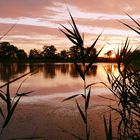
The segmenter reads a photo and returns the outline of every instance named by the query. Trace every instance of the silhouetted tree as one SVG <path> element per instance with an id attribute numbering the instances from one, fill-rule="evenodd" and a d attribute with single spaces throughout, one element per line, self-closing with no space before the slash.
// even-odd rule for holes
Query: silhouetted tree
<path id="1" fill-rule="evenodd" d="M 64 51 L 63 49 L 60 53 L 60 57 L 64 59 L 67 59 L 69 56 L 69 52 L 68 51 L 64 49 Z"/>
<path id="2" fill-rule="evenodd" d="M 77 47 L 77 46 L 74 46 L 70 47 L 69 53 L 71 58 L 77 59 L 81 59 L 81 55 L 80 48 Z M 84 49 L 84 55 L 86 55 L 85 58 L 89 59 L 93 59 L 91 58 L 95 57 L 96 53 L 97 52 L 95 48 L 91 48 L 93 49 L 88 52 L 90 53 L 85 53 L 88 51 L 89 47 L 85 48 Z"/>
<path id="3" fill-rule="evenodd" d="M 80 56 L 80 48 L 79 48 L 76 46 L 72 46 L 72 48 L 71 46 L 69 50 L 70 56 L 71 58 L 78 59 Z"/>
<path id="4" fill-rule="evenodd" d="M 38 50 L 34 48 L 35 49 L 31 49 L 29 53 L 29 58 L 32 59 L 40 58 L 41 56 Z"/>
<path id="5" fill-rule="evenodd" d="M 25 51 L 23 49 L 19 49 L 17 52 L 17 58 L 20 59 L 27 59 L 27 55 Z"/>
<path id="6" fill-rule="evenodd" d="M 109 58 L 112 56 L 113 52 L 113 50 L 108 50 L 110 51 L 107 51 L 104 55 L 108 57 Z"/>
<path id="7" fill-rule="evenodd" d="M 8 42 L 1 42 L 0 45 L 0 57 L 1 59 L 6 58 L 6 59 L 13 58 L 17 58 L 17 54 L 18 48 L 13 45 L 12 45 Z"/>
<path id="8" fill-rule="evenodd" d="M 54 58 L 56 54 L 55 54 L 57 50 L 54 45 L 46 46 L 46 44 L 43 48 L 43 50 L 41 54 L 46 58 Z"/>
<path id="9" fill-rule="evenodd" d="M 96 50 L 97 49 L 93 47 L 89 53 L 88 52 L 87 56 L 84 56 L 88 59 L 91 59 L 95 57 L 97 52 Z M 84 49 L 85 55 L 87 51 L 88 51 L 89 47 L 88 47 Z"/>

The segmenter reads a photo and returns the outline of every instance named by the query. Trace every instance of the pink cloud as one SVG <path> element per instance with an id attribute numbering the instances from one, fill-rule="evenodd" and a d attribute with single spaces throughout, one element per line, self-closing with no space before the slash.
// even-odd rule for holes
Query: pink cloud
<path id="1" fill-rule="evenodd" d="M 139 19 L 140 7 L 140 1 L 124 0 L 94 0 L 46 0 L 26 0 L 22 1 L 18 0 L 1 0 L 0 3 L 1 6 L 0 11 L 0 35 L 3 35 L 11 25 L 18 21 L 18 25 L 5 37 L 5 40 L 8 40 L 15 44 L 27 49 L 28 50 L 31 48 L 38 46 L 40 49 L 43 44 L 55 44 L 58 48 L 67 47 L 72 45 L 58 29 L 61 23 L 62 24 L 69 28 L 68 22 L 70 18 L 68 14 L 67 7 L 68 7 L 72 14 L 79 28 L 80 32 L 85 32 L 88 37 L 87 39 L 90 43 L 90 36 L 94 37 L 98 34 L 103 31 L 103 36 L 119 36 L 117 35 L 125 36 L 130 35 L 136 36 L 135 32 L 131 32 L 116 20 L 120 20 L 130 24 L 132 23 L 128 16 L 123 13 L 126 12 L 133 16 L 137 20 Z M 102 42 L 98 44 L 103 44 Z"/>

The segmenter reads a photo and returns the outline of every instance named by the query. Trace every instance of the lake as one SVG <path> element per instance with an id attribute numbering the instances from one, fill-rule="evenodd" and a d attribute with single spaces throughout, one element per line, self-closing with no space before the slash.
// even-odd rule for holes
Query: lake
<path id="1" fill-rule="evenodd" d="M 11 84 L 10 85 L 10 89 L 12 97 L 16 92 L 20 85 L 21 85 L 20 90 L 18 90 L 22 93 L 23 92 L 33 91 L 33 93 L 31 93 L 29 97 L 21 101 L 26 102 L 37 102 L 58 97 L 64 97 L 64 98 L 71 95 L 79 93 L 82 93 L 83 89 L 83 82 L 81 78 L 75 68 L 74 64 L 68 63 L 16 63 L 0 63 L 0 85 L 2 85 L 7 82 L 8 75 L 10 79 L 10 80 L 14 79 L 30 71 L 35 71 L 35 74 L 31 75 L 32 76 L 28 75 L 17 81 Z M 117 69 L 117 65 L 114 63 L 97 63 L 93 65 L 92 66 L 88 73 L 86 77 L 87 85 L 96 82 L 105 82 L 107 85 L 108 83 L 106 71 L 108 73 L 112 73 L 116 74 L 118 73 Z M 109 94 L 109 92 L 105 86 L 101 84 L 97 84 L 93 86 L 92 90 L 92 94 L 94 95 L 101 94 L 101 95 L 105 94 Z M 5 88 L 2 89 L 5 90 Z"/>
<path id="2" fill-rule="evenodd" d="M 85 130 L 84 125 L 76 105 L 75 100 L 70 100 L 62 103 L 63 99 L 64 99 L 72 95 L 79 94 L 83 93 L 83 82 L 76 70 L 74 65 L 70 63 L 12 63 L 0 63 L 0 86 L 6 83 L 9 76 L 10 81 L 30 71 L 34 71 L 35 74 L 26 76 L 10 84 L 10 93 L 13 98 L 18 89 L 20 94 L 21 93 L 30 91 L 34 91 L 30 95 L 26 97 L 22 97 L 18 104 L 10 122 L 6 128 L 0 138 L 4 140 L 22 138 L 43 137 L 42 140 L 47 140 L 45 139 L 54 140 L 58 139 L 61 140 L 65 139 L 70 140 L 74 140 L 76 139 L 64 131 L 67 131 L 75 133 L 84 138 Z M 103 114 L 108 111 L 107 105 L 116 105 L 114 101 L 105 99 L 98 96 L 98 95 L 102 95 L 105 97 L 113 98 L 112 94 L 103 84 L 97 84 L 92 87 L 90 100 L 88 112 L 91 129 L 91 139 L 100 139 L 105 140 L 104 125 L 103 118 Z M 112 72 L 116 75 L 118 74 L 117 65 L 113 63 L 95 63 L 91 68 L 87 74 L 86 79 L 86 85 L 97 82 L 103 82 L 109 85 L 107 79 L 107 73 L 112 73 Z M 84 108 L 83 98 L 76 98 L 81 108 Z M 4 87 L 0 90 L 6 92 L 6 87 Z M 116 129 L 113 128 L 114 132 L 117 132 Z M 2 109 L 6 109 L 4 105 Z"/>

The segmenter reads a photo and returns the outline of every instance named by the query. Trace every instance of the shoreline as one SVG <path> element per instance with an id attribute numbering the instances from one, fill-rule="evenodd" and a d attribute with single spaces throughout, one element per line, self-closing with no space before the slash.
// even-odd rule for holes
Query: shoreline
<path id="1" fill-rule="evenodd" d="M 7 59 L 0 59 L 0 62 L 3 63 L 21 63 L 19 62 L 26 63 L 75 63 L 73 62 L 79 63 L 83 63 L 82 60 L 72 59 L 65 59 L 67 60 L 63 59 L 23 59 L 19 60 L 15 59 L 9 59 L 11 60 Z M 98 59 L 93 62 L 95 63 L 115 63 L 117 62 L 115 58 L 108 58 L 98 57 L 100 58 L 96 58 Z M 85 63 L 89 63 L 94 60 L 91 59 L 89 60 L 85 60 Z"/>

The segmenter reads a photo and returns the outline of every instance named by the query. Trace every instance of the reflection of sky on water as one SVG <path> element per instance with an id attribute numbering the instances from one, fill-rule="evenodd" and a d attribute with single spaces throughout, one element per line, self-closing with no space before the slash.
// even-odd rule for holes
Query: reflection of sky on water
<path id="1" fill-rule="evenodd" d="M 81 90 L 77 91 L 67 92 L 66 94 L 62 93 L 57 93 L 45 95 L 40 95 L 42 96 L 38 95 L 34 95 L 22 98 L 21 101 L 21 103 L 32 103 L 30 104 L 39 103 L 45 103 L 46 101 L 48 102 L 52 100 L 55 101 L 53 100 L 54 98 L 56 103 L 57 99 L 57 98 L 61 98 L 59 101 L 59 102 L 68 97 L 72 96 L 76 94 L 81 94 L 83 90 Z M 92 90 L 91 96 L 94 95 L 106 95 L 110 94 L 110 92 L 107 88 L 101 87 L 100 88 L 96 87 Z"/>
<path id="2" fill-rule="evenodd" d="M 69 63 L 65 64 L 58 63 L 56 64 L 50 64 L 52 63 L 47 64 L 41 63 L 42 64 L 37 64 L 31 63 L 33 64 L 9 64 L 3 65 L 1 64 L 0 74 L 1 82 L 0 86 L 1 85 L 6 82 L 7 75 L 9 70 L 10 74 L 10 79 L 16 78 L 17 77 L 29 71 L 30 70 L 36 70 L 39 72 L 31 76 L 27 76 L 11 84 L 10 88 L 12 91 L 12 93 L 14 93 L 21 83 L 26 77 L 28 77 L 23 83 L 20 90 L 21 92 L 34 90 L 32 91 L 35 91 L 30 95 L 34 96 L 43 95 L 42 97 L 46 98 L 46 95 L 50 98 L 58 95 L 61 96 L 73 93 L 73 92 L 76 93 L 82 90 L 83 86 L 83 82 L 79 75 L 75 69 L 74 65 Z M 107 85 L 107 78 L 105 70 L 109 73 L 114 72 L 114 74 L 117 74 L 117 69 L 116 64 L 100 63 L 93 65 L 86 77 L 87 84 L 90 84 L 96 82 L 105 82 Z M 107 91 L 106 91 L 104 86 L 100 84 L 97 84 L 93 86 L 92 91 L 96 94 L 101 94 L 109 92 Z"/>

